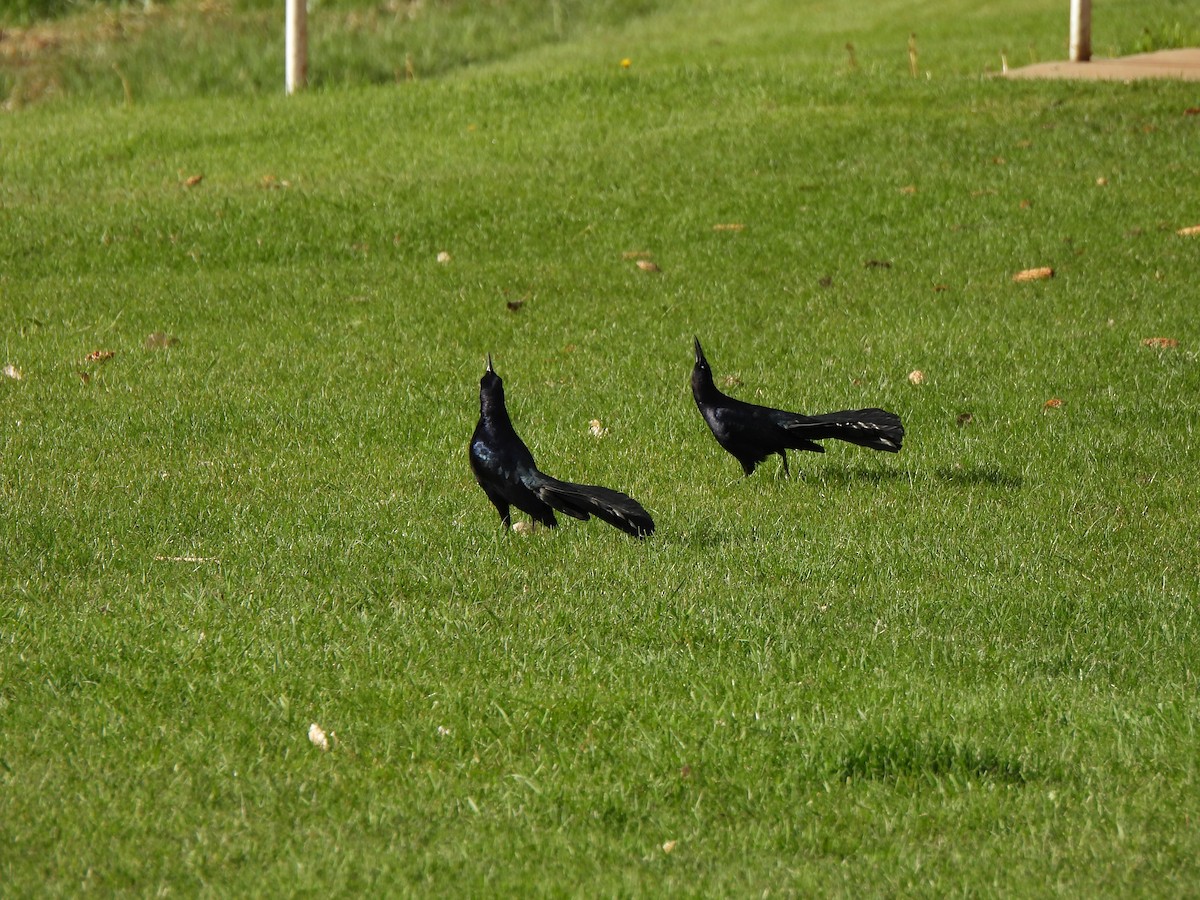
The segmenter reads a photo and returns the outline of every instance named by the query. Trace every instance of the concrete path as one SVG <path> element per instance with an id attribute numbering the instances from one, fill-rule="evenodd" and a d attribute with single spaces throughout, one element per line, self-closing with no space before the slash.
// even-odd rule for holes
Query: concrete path
<path id="1" fill-rule="evenodd" d="M 1090 62 L 1076 63 L 1063 61 L 1041 63 L 1008 70 L 1004 77 L 1013 78 L 1041 78 L 1131 81 L 1136 79 L 1163 78 L 1190 81 L 1200 81 L 1200 49 L 1175 49 L 1108 59 L 1093 58 Z"/>

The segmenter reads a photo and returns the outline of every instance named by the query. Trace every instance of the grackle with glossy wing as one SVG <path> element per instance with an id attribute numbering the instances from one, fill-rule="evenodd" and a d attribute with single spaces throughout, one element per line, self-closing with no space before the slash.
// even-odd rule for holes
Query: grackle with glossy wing
<path id="1" fill-rule="evenodd" d="M 651 517 L 639 503 L 625 494 L 603 487 L 571 483 L 552 478 L 539 470 L 530 451 L 515 431 L 506 408 L 502 379 L 495 373 L 490 355 L 480 384 L 480 417 L 469 446 L 469 459 L 475 478 L 497 510 L 505 527 L 511 527 L 510 507 L 514 506 L 548 527 L 556 527 L 555 510 L 584 521 L 593 515 L 635 537 L 645 537 L 653 533 L 655 526 Z"/>
<path id="2" fill-rule="evenodd" d="M 692 390 L 697 407 L 720 445 L 737 459 L 748 477 L 769 455 L 777 453 L 781 456 L 785 474 L 789 474 L 786 449 L 824 452 L 825 448 L 815 441 L 833 438 L 881 451 L 899 452 L 905 432 L 899 416 L 878 408 L 853 410 L 810 416 L 752 404 L 725 395 L 715 386 L 712 372 L 698 338 L 694 338 L 695 362 L 691 378 Z"/>

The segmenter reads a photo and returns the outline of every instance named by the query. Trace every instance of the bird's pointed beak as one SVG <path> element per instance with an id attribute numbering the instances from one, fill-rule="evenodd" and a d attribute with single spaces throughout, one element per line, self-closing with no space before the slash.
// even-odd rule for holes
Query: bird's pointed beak
<path id="1" fill-rule="evenodd" d="M 491 354 L 488 352 L 486 360 L 486 372 L 490 373 L 495 374 L 494 371 Z"/>
<path id="2" fill-rule="evenodd" d="M 698 337 L 694 337 L 694 342 L 695 360 L 696 364 L 701 365 L 707 364 L 707 361 L 705 357 Z"/>

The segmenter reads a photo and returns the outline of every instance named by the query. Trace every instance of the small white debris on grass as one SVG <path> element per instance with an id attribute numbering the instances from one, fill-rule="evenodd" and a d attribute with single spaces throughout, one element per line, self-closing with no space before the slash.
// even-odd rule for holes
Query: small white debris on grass
<path id="1" fill-rule="evenodd" d="M 532 534 L 534 527 L 534 523 L 525 521 L 520 521 L 512 525 L 512 529 L 515 533 L 523 535 Z"/>
<path id="2" fill-rule="evenodd" d="M 437 733 L 439 737 L 446 737 L 451 734 L 451 730 L 445 726 L 439 725 L 437 729 Z"/>
<path id="3" fill-rule="evenodd" d="M 665 854 L 669 854 L 675 850 L 678 842 L 677 840 L 668 840 L 662 844 L 662 850 Z"/>
<path id="4" fill-rule="evenodd" d="M 325 731 L 315 722 L 310 724 L 308 732 L 308 737 L 311 743 L 322 751 L 328 751 L 330 747 L 329 741 Z"/>
<path id="5" fill-rule="evenodd" d="M 925 380 L 925 374 L 920 370 L 914 370 L 908 374 L 908 379 L 912 384 L 917 385 L 923 384 Z"/>
<path id="6" fill-rule="evenodd" d="M 437 255 L 436 259 L 438 263 L 442 263 L 443 264 L 451 262 L 451 256 L 449 252 L 445 251 L 440 251 Z"/>
<path id="7" fill-rule="evenodd" d="M 19 368 L 12 364 L 6 364 L 2 370 L 5 377 L 15 380 L 23 380 L 23 374 Z"/>
<path id="8" fill-rule="evenodd" d="M 601 438 L 608 434 L 608 429 L 603 427 L 599 419 L 593 419 L 589 421 L 589 431 L 595 438 Z"/>

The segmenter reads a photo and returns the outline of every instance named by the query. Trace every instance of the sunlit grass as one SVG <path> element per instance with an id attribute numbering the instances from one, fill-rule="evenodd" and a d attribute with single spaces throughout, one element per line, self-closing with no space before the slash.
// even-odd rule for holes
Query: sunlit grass
<path id="1" fill-rule="evenodd" d="M 877 21 L 856 38 L 861 70 L 778 49 L 813 36 L 781 6 L 751 4 L 731 32 L 732 5 L 709 3 L 669 32 L 543 48 L 465 77 L 307 95 L 33 107 L 6 119 L 0 167 L 0 361 L 23 377 L 0 377 L 0 759 L 4 820 L 0 870 L 7 891 L 179 893 L 743 894 L 1185 893 L 1196 880 L 1197 536 L 1196 240 L 1176 233 L 1196 221 L 1189 89 L 1179 85 L 1013 84 L 980 79 L 974 61 L 913 80 L 904 57 L 871 63 L 891 32 Z M 642 543 L 596 521 L 505 535 L 465 461 L 487 352 L 504 378 L 514 422 L 548 473 L 625 489 L 654 513 L 659 531 Z M 909 433 L 898 457 L 843 445 L 792 460 L 791 481 L 771 461 L 750 478 L 711 440 L 687 388 L 695 333 L 736 396 L 810 412 L 876 404 L 899 412 Z M 995 35 L 949 2 L 939 14 L 897 3 L 887 9 L 942 22 L 949 45 L 987 53 Z M 1016 271 L 1053 266 L 1053 279 L 1016 285 Z"/>

